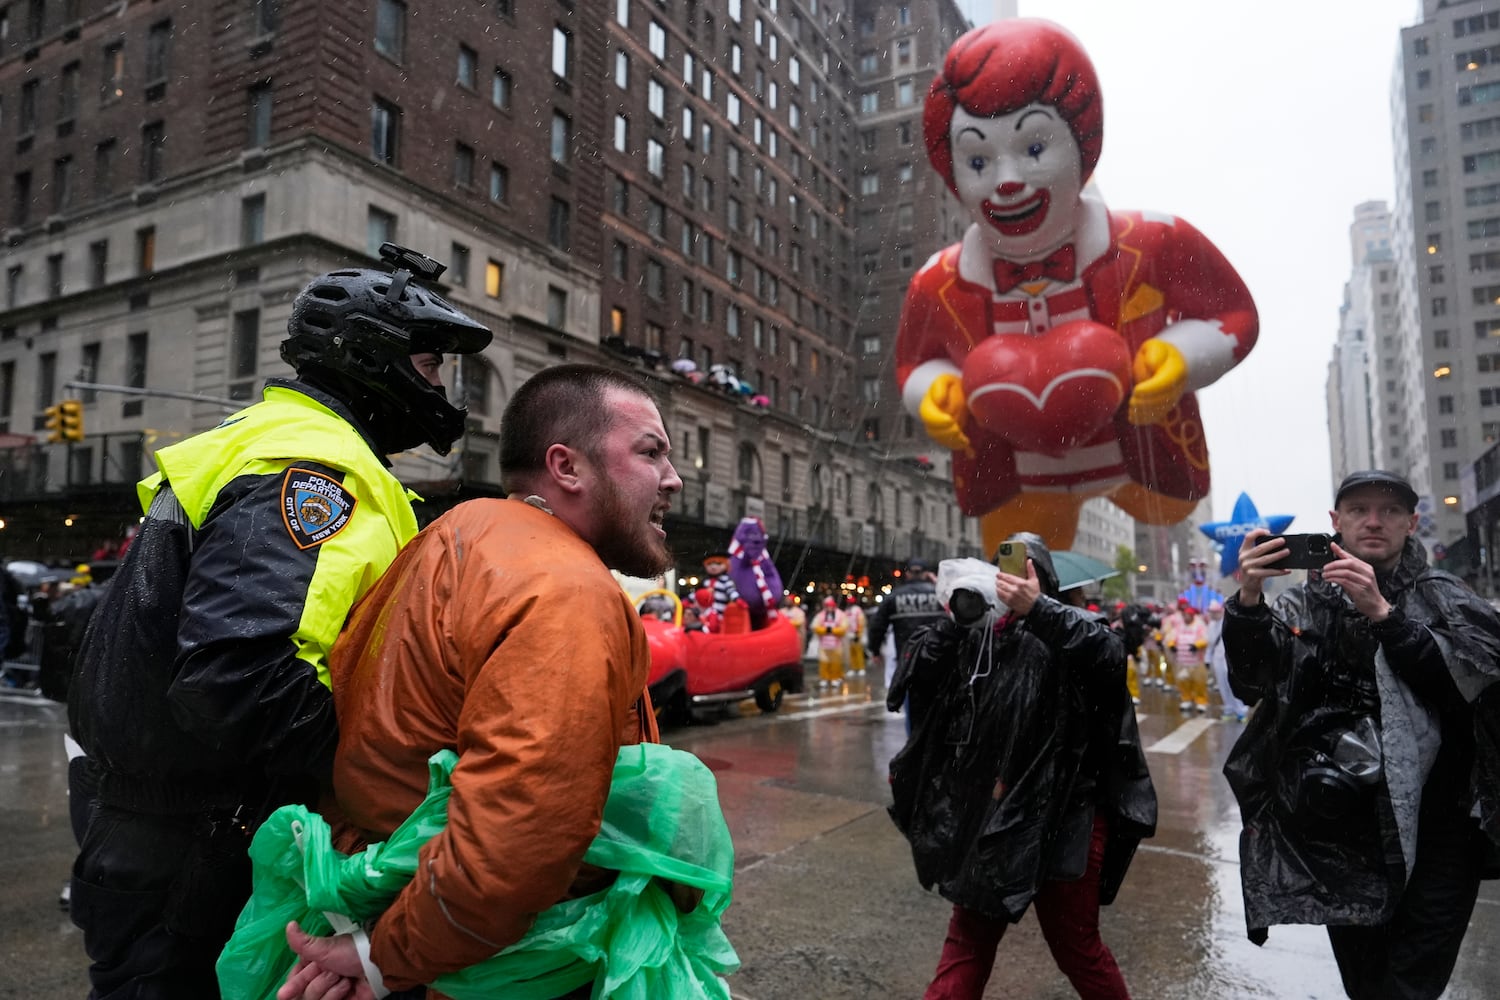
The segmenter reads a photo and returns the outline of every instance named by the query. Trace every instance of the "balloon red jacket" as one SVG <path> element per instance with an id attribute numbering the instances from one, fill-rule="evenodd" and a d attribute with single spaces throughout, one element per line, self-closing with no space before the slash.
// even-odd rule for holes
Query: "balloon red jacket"
<path id="1" fill-rule="evenodd" d="M 906 409 L 915 416 L 928 387 L 943 373 L 975 377 L 964 369 L 970 354 L 989 337 L 1012 333 L 1038 339 L 1074 320 L 1090 319 L 1119 333 L 1130 358 L 1147 339 L 1158 336 L 1181 349 L 1188 364 L 1188 391 L 1163 422 L 1142 428 L 1129 424 L 1123 403 L 1083 440 L 1060 441 L 1048 449 L 1018 447 L 1010 437 L 970 420 L 964 427 L 972 448 L 954 454 L 955 493 L 963 512 L 974 517 L 990 512 L 1024 489 L 1071 489 L 1102 493 L 1112 484 L 1132 480 L 1170 497 L 1192 500 L 1208 495 L 1209 459 L 1194 390 L 1210 383 L 1246 357 L 1258 335 L 1258 317 L 1248 289 L 1219 250 L 1190 224 L 1169 216 L 1138 212 L 1111 212 L 1092 196 L 1085 196 L 1075 237 L 1078 267 L 1076 281 L 1053 283 L 1034 296 L 1021 287 L 1003 296 L 960 273 L 960 252 L 989 261 L 976 231 L 933 256 L 913 278 L 904 304 L 895 351 L 897 377 Z M 1039 401 L 1038 411 L 1068 405 L 1064 392 L 1053 395 L 1070 365 L 1057 363 L 1065 346 L 1041 342 L 1037 370 L 1029 374 L 1002 373 Z M 1025 393 L 1016 392 L 1007 414 L 1025 420 L 1037 415 L 1023 412 Z M 1070 414 L 1050 412 L 1048 426 L 1071 427 Z"/>

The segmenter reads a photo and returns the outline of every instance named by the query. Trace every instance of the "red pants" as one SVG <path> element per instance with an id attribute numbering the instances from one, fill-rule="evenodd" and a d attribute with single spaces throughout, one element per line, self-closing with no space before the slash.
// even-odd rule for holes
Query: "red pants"
<path id="1" fill-rule="evenodd" d="M 1113 956 L 1099 935 L 1099 882 L 1106 832 L 1103 819 L 1095 818 L 1088 864 L 1084 876 L 1074 881 L 1046 880 L 1039 886 L 1032 906 L 1046 941 L 1059 968 L 1084 1000 L 1129 1000 L 1130 995 Z M 1009 924 L 956 905 L 934 979 L 924 995 L 924 1000 L 980 1000 L 992 971 L 999 944 Z"/>

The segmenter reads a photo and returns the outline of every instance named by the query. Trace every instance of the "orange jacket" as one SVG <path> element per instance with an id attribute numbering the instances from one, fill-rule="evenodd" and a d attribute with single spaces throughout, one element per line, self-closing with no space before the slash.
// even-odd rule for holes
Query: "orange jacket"
<path id="1" fill-rule="evenodd" d="M 426 794 L 429 755 L 445 747 L 458 753 L 446 828 L 421 850 L 421 870 L 371 930 L 371 957 L 392 990 L 405 989 L 489 957 L 524 936 L 536 914 L 569 896 L 587 847 L 598 831 L 619 745 L 658 738 L 644 688 L 651 663 L 644 630 L 629 598 L 591 547 L 553 516 L 516 500 L 481 500 L 462 503 L 417 535 L 355 609 L 329 660 L 340 730 L 334 773 L 336 841 L 342 850 L 386 838 Z"/>

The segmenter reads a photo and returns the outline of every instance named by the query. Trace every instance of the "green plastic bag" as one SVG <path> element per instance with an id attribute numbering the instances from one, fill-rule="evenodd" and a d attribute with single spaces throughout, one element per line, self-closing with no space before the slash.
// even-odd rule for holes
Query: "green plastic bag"
<path id="1" fill-rule="evenodd" d="M 729 998 L 721 977 L 737 970 L 740 962 L 719 923 L 732 898 L 733 844 L 718 804 L 716 780 L 695 756 L 655 743 L 620 748 L 600 832 L 585 854 L 585 862 L 622 873 L 606 891 L 558 904 L 540 914 L 526 936 L 500 954 L 460 972 L 438 978 L 431 986 L 457 1000 L 547 1000 L 593 982 L 593 997 L 638 1000 L 677 997 Z M 348 857 L 333 849 L 329 827 L 318 814 L 298 805 L 280 808 L 258 830 L 250 846 L 255 888 L 217 965 L 223 1000 L 270 1000 L 296 961 L 285 940 L 285 925 L 295 919 L 311 934 L 338 933 L 381 913 L 417 870 L 420 847 L 445 827 L 450 775 L 458 757 L 446 749 L 430 758 L 429 795 L 387 841 Z M 680 914 L 655 878 L 659 876 L 704 890 L 704 899 L 691 914 Z"/>

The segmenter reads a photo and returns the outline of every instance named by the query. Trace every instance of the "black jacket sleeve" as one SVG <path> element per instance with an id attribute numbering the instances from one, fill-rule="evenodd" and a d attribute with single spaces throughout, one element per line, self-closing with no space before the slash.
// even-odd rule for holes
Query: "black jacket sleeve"
<path id="1" fill-rule="evenodd" d="M 174 676 L 166 694 L 176 723 L 209 745 L 258 764 L 271 773 L 311 772 L 321 779 L 330 772 L 337 731 L 332 695 L 308 662 L 298 658 L 293 638 L 304 615 L 321 547 L 299 548 L 286 528 L 281 507 L 281 477 L 244 477 L 227 485 L 198 535 L 183 593 Z M 341 480 L 340 472 L 305 463 L 301 464 Z"/>
<path id="2" fill-rule="evenodd" d="M 1248 705 L 1255 705 L 1274 686 L 1279 648 L 1274 634 L 1275 624 L 1271 611 L 1264 600 L 1253 606 L 1242 605 L 1237 592 L 1226 601 L 1222 640 L 1224 644 L 1230 686 L 1235 696 Z"/>

